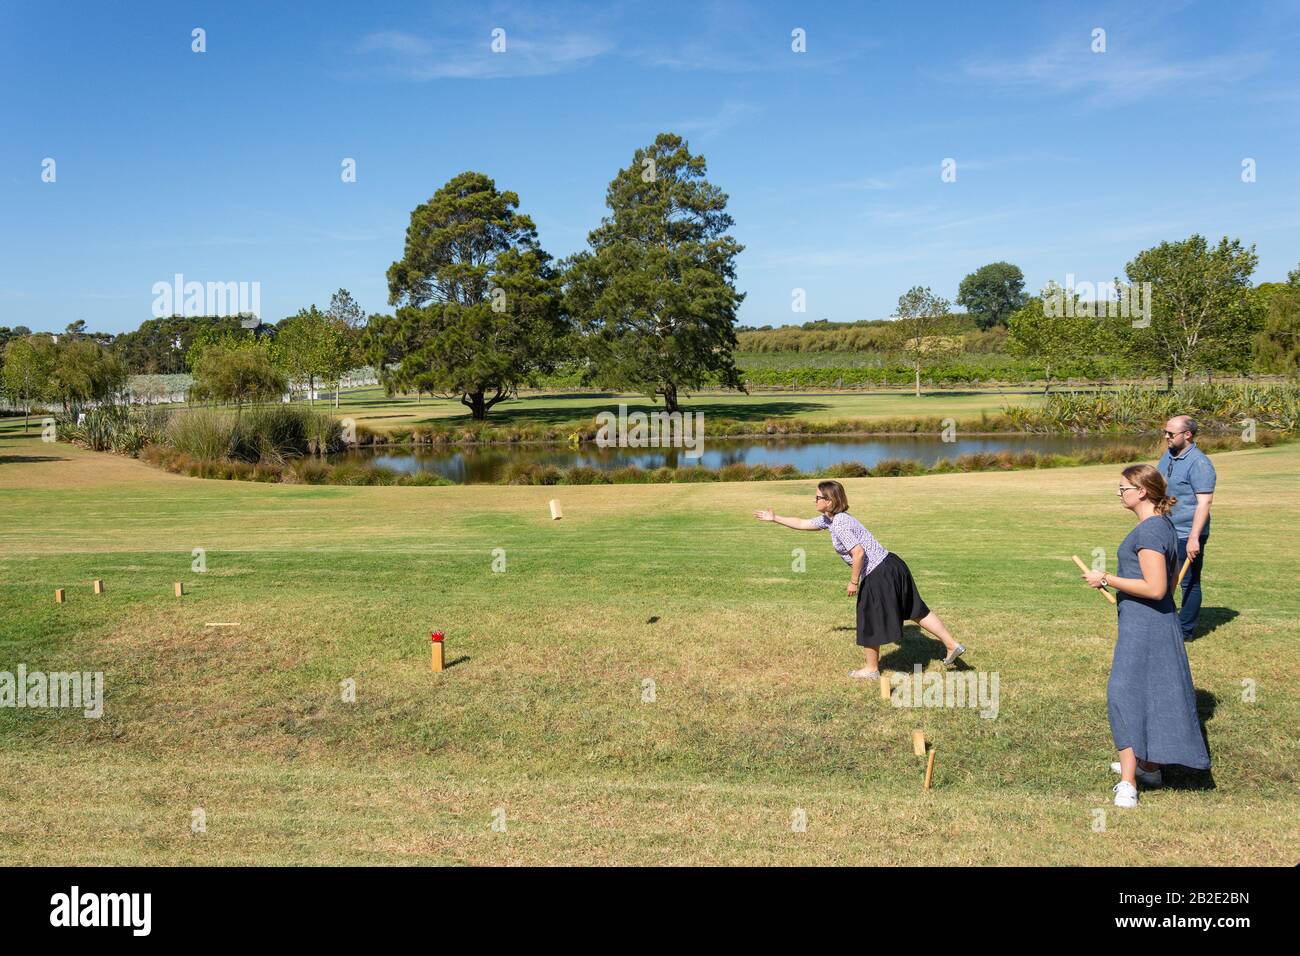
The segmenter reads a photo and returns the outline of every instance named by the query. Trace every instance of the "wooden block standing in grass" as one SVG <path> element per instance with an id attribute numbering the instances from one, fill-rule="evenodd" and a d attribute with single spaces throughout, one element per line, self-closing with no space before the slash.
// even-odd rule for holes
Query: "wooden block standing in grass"
<path id="1" fill-rule="evenodd" d="M 57 604 L 61 604 L 65 603 L 65 589 L 56 589 L 55 594 L 55 600 Z"/>
<path id="2" fill-rule="evenodd" d="M 104 584 L 102 580 L 96 579 L 93 583 L 93 587 L 94 593 L 98 595 L 104 593 Z"/>
<path id="3" fill-rule="evenodd" d="M 556 499 L 552 499 L 549 503 L 550 512 L 552 520 L 560 520 L 563 516 L 560 503 Z"/>
<path id="4" fill-rule="evenodd" d="M 891 699 L 891 681 L 889 673 L 882 670 L 879 677 L 880 685 L 880 693 L 881 699 L 886 701 Z"/>
<path id="5" fill-rule="evenodd" d="M 932 774 L 935 757 L 935 750 L 932 746 L 929 753 L 924 781 L 924 790 L 931 790 Z"/>
<path id="6" fill-rule="evenodd" d="M 912 736 L 914 755 L 919 756 L 925 756 L 926 752 L 926 742 L 924 732 L 920 730 L 914 730 Z"/>
<path id="7" fill-rule="evenodd" d="M 174 582 L 174 594 L 176 597 L 180 597 L 184 595 L 184 586 L 183 582 Z"/>
<path id="8" fill-rule="evenodd" d="M 443 641 L 444 635 L 441 631 L 436 631 L 431 635 L 432 653 L 432 659 L 431 670 L 436 673 L 443 671 L 445 666 L 444 647 Z"/>

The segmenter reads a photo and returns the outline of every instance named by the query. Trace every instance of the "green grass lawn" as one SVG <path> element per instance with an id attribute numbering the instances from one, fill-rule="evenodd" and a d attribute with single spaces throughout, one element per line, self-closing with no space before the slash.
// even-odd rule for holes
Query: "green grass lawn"
<path id="1" fill-rule="evenodd" d="M 908 392 L 764 392 L 751 394 L 708 392 L 683 400 L 682 410 L 705 413 L 706 429 L 708 418 L 722 418 L 759 423 L 769 418 L 798 418 L 814 420 L 952 417 L 960 421 L 1001 412 L 1006 403 L 1025 405 L 1041 402 L 1041 391 L 988 389 L 926 392 L 919 398 Z M 617 411 L 620 402 L 628 404 L 629 411 L 663 409 L 662 400 L 657 406 L 642 395 L 605 392 L 532 394 L 498 403 L 489 413 L 489 423 L 503 426 L 542 425 L 576 425 L 590 422 L 602 410 Z M 385 396 L 378 387 L 342 393 L 338 414 L 377 429 L 426 424 L 460 418 L 469 421 L 468 410 L 457 400 Z M 332 409 L 332 402 L 320 404 Z"/>
<path id="2" fill-rule="evenodd" d="M 0 864 L 542 863 L 957 864 L 1295 864 L 1300 817 L 1295 800 L 1300 695 L 1294 529 L 1300 519 L 1300 444 L 1216 456 L 1220 480 L 1205 575 L 1207 632 L 1188 646 L 1215 766 L 1213 788 L 1146 792 L 1135 812 L 1113 808 L 1105 687 L 1115 632 L 1114 609 L 1079 583 L 1070 554 L 1113 553 L 1132 523 L 1116 502 L 1117 466 L 846 481 L 854 514 L 912 566 L 925 597 L 969 648 L 969 666 L 1000 675 L 999 716 L 983 720 L 974 710 L 895 708 L 846 674 L 859 661 L 845 571 L 825 537 L 754 522 L 753 508 L 812 514 L 811 482 L 547 487 L 309 487 L 184 479 L 123 458 L 20 438 L 10 422 L 0 428 L 0 669 L 104 671 L 107 691 L 102 720 L 67 711 L 0 708 Z M 934 666 L 939 644 L 917 633 L 885 653 L 885 667 Z M 922 792 L 923 760 L 911 753 L 910 731 L 923 728 L 936 746 L 935 789 Z M 446 631 L 449 670 L 430 674 L 429 631 Z M 792 548 L 807 548 L 807 572 L 792 572 Z M 191 572 L 192 549 L 205 548 L 207 573 Z M 547 499 L 560 496 L 566 518 L 549 521 Z M 355 680 L 356 704 L 341 701 L 340 681 Z M 807 832 L 791 832 L 795 809 L 807 812 Z M 191 832 L 193 809 L 206 813 L 206 833 Z M 493 573 L 493 549 L 505 549 L 506 572 Z M 1105 832 L 1094 831 L 1094 810 L 1106 808 Z M 642 702 L 645 680 L 654 680 L 656 701 Z"/>

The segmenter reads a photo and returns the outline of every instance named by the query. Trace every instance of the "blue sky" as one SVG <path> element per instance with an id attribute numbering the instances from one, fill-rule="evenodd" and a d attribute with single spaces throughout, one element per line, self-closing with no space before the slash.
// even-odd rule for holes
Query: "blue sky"
<path id="1" fill-rule="evenodd" d="M 385 270 L 400 254 L 410 211 L 458 171 L 479 169 L 519 195 L 547 250 L 558 258 L 579 249 L 602 214 L 606 183 L 660 130 L 677 131 L 709 162 L 709 177 L 732 197 L 744 325 L 882 318 L 914 283 L 952 298 L 964 274 L 1003 258 L 1021 266 L 1033 291 L 1050 279 L 1107 280 L 1143 247 L 1196 232 L 1257 244 L 1257 281 L 1281 280 L 1300 258 L 1300 10 L 1297 3 L 1067 4 L 864 4 L 616 3 L 593 4 L 312 3 L 0 4 L 0 324 L 55 330 L 81 318 L 94 330 L 126 332 L 150 317 L 154 282 L 260 281 L 263 319 L 274 321 L 347 286 L 367 311 L 387 310 Z M 357 183 L 340 181 L 343 158 L 357 160 Z M 206 29 L 207 53 L 191 52 L 193 28 Z M 807 313 L 790 311 L 794 288 L 806 289 Z M 807 53 L 790 50 L 794 28 L 806 30 Z M 506 52 L 490 52 L 491 32 L 505 29 Z M 957 160 L 956 182 L 940 181 L 945 158 Z M 46 157 L 57 161 L 55 183 L 40 180 Z M 1092 53 L 1094 28 L 1106 30 L 1106 52 Z M 1241 182 L 1245 158 L 1256 160 L 1256 182 Z"/>

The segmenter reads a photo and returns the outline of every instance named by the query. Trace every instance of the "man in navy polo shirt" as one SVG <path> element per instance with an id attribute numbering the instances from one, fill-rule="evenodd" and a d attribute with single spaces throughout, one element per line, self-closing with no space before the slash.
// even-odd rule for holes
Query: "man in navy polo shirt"
<path id="1" fill-rule="evenodd" d="M 1178 499 L 1170 515 L 1178 536 L 1178 570 L 1189 556 L 1193 562 L 1183 578 L 1180 620 L 1185 640 L 1190 639 L 1199 617 L 1202 599 L 1200 580 L 1205 547 L 1210 531 L 1210 513 L 1216 481 L 1216 472 L 1209 458 L 1194 444 L 1198 426 L 1193 418 L 1179 415 L 1166 422 L 1164 433 L 1167 449 L 1157 466 L 1167 482 L 1167 493 Z"/>

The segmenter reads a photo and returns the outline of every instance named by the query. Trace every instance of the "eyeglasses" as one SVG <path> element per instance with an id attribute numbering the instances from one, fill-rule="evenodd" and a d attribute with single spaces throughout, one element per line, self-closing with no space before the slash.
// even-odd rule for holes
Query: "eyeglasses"
<path id="1" fill-rule="evenodd" d="M 815 495 L 815 500 L 823 500 L 830 501 L 829 497 L 819 494 Z"/>
<path id="2" fill-rule="evenodd" d="M 1184 429 L 1177 432 L 1173 432 L 1166 430 L 1164 432 L 1164 436 L 1167 438 L 1171 438 L 1177 435 L 1182 434 L 1188 430 Z"/>
<path id="3" fill-rule="evenodd" d="M 1119 486 L 1117 494 L 1121 497 L 1125 491 L 1134 490 L 1138 490 L 1136 486 Z"/>

